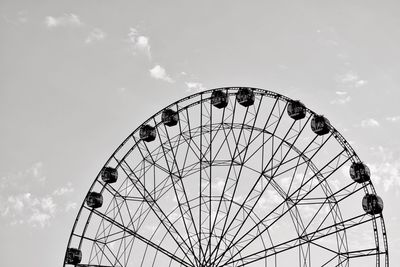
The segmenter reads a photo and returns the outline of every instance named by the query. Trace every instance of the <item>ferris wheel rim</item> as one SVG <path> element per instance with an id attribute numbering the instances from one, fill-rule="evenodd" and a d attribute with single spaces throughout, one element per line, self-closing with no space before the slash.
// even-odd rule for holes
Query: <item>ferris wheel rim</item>
<path id="1" fill-rule="evenodd" d="M 141 127 L 153 121 L 156 122 L 155 118 L 161 114 L 166 108 L 178 108 L 178 104 L 184 103 L 186 101 L 196 97 L 206 95 L 217 90 L 225 90 L 229 95 L 233 95 L 239 88 L 247 88 L 251 90 L 256 94 L 273 98 L 287 102 L 287 103 L 294 100 L 282 94 L 275 93 L 275 92 L 259 88 L 251 87 L 236 87 L 222 87 L 211 89 L 196 93 L 178 100 L 158 111 L 142 123 L 126 137 L 113 153 L 103 166 L 106 167 L 120 149 L 125 145 L 127 141 L 140 131 Z M 349 153 L 352 162 L 362 162 L 352 147 L 332 124 L 330 124 L 330 132 L 339 144 L 341 146 Z M 70 246 L 71 239 L 83 208 L 84 208 L 85 203 L 84 201 L 80 207 L 69 238 L 67 247 Z M 204 102 L 210 100 L 210 97 L 206 98 L 202 98 L 198 101 L 176 110 L 178 113 L 186 109 Z M 372 181 L 368 181 L 363 187 L 368 194 L 367 186 L 371 192 L 375 194 L 375 189 Z M 381 227 L 384 229 L 382 234 L 386 237 L 386 233 L 384 221 L 384 216 L 371 215 L 374 217 L 379 217 L 381 221 Z M 92 190 L 96 182 L 99 182 L 100 171 L 89 188 L 88 193 Z M 307 107 L 306 110 L 311 116 L 317 115 L 317 113 Z M 388 254 L 388 249 L 386 238 L 385 240 L 384 245 L 387 256 Z M 140 139 L 135 141 L 135 143 L 132 149 L 140 142 L 143 142 Z M 92 213 L 88 217 L 88 224 L 91 218 Z M 157 127 L 162 123 L 160 122 L 154 126 Z M 373 221 L 376 228 L 376 220 Z M 65 258 L 64 260 L 64 266 L 65 264 Z"/>

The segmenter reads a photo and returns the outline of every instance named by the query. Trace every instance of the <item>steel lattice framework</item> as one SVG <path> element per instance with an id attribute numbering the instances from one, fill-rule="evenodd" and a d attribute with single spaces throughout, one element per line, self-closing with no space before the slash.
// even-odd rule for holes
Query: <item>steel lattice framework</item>
<path id="1" fill-rule="evenodd" d="M 294 120 L 287 115 L 288 105 L 292 100 L 287 97 L 264 89 L 248 88 L 254 95 L 254 102 L 246 106 L 240 105 L 235 97 L 242 87 L 228 87 L 204 91 L 179 100 L 156 113 L 128 136 L 106 162 L 103 168 L 110 167 L 118 171 L 118 180 L 114 183 L 105 182 L 100 171 L 88 192 L 99 192 L 102 197 L 102 207 L 91 207 L 84 201 L 79 211 L 66 249 L 74 248 L 81 252 L 81 259 L 71 265 L 82 266 L 183 266 L 191 267 L 260 266 L 389 266 L 388 250 L 383 213 L 367 214 L 362 208 L 361 201 L 365 194 L 377 194 L 370 180 L 361 183 L 353 181 L 349 174 L 350 165 L 361 161 L 351 146 L 331 124 L 327 134 L 317 135 L 310 128 L 311 119 L 318 114 L 307 108 L 304 119 Z M 167 108 L 177 112 L 179 119 L 176 125 L 169 126 L 162 122 L 161 114 Z M 216 91 L 224 92 L 227 97 L 226 107 L 218 108 L 212 103 L 212 94 Z M 146 140 L 139 134 L 144 125 L 151 125 L 156 130 L 152 140 Z M 65 266 L 69 266 L 66 253 Z"/>

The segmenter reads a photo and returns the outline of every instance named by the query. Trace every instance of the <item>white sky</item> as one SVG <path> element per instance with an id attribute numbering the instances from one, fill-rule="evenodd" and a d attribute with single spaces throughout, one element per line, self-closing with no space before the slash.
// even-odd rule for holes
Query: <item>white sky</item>
<path id="1" fill-rule="evenodd" d="M 0 245 L 2 266 L 59 266 L 62 262 L 65 249 L 77 210 L 95 176 L 110 154 L 129 133 L 155 112 L 172 102 L 204 88 L 227 86 L 253 86 L 272 90 L 302 101 L 313 110 L 325 114 L 371 168 L 377 191 L 385 201 L 384 217 L 386 221 L 392 265 L 400 263 L 400 222 L 398 205 L 400 198 L 400 114 L 398 101 L 400 97 L 400 3 L 396 1 L 283 1 L 106 1 L 85 0 L 53 1 L 2 0 L 0 4 L 0 161 Z"/>

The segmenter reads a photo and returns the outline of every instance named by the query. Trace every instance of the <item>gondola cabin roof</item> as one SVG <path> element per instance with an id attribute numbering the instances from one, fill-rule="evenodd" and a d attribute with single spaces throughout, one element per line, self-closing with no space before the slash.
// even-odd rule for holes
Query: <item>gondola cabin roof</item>
<path id="1" fill-rule="evenodd" d="M 287 108 L 287 112 L 289 116 L 293 119 L 297 120 L 302 119 L 306 116 L 306 108 L 303 103 L 302 103 L 298 100 L 291 100 L 293 101 L 289 101 Z"/>
<path id="2" fill-rule="evenodd" d="M 106 183 L 114 183 L 117 181 L 118 177 L 118 172 L 116 168 L 108 167 L 104 167 L 101 172 L 101 179 Z"/>
<path id="3" fill-rule="evenodd" d="M 243 106 L 247 107 L 254 104 L 255 97 L 254 93 L 251 89 L 247 88 L 240 88 L 236 94 L 236 98 L 237 102 Z"/>
<path id="4" fill-rule="evenodd" d="M 364 210 L 367 214 L 374 215 L 382 213 L 384 207 L 383 200 L 378 196 L 374 194 L 366 194 L 363 198 L 362 202 L 362 206 Z"/>
<path id="5" fill-rule="evenodd" d="M 91 208 L 100 208 L 102 206 L 103 202 L 103 197 L 101 193 L 95 192 L 90 192 L 87 196 L 86 201 L 87 205 Z"/>
<path id="6" fill-rule="evenodd" d="M 211 104 L 215 107 L 219 109 L 224 108 L 228 105 L 228 95 L 224 92 L 221 90 L 214 90 L 211 95 Z"/>
<path id="7" fill-rule="evenodd" d="M 330 132 L 330 123 L 328 119 L 321 115 L 314 115 L 311 121 L 311 128 L 314 133 L 318 135 L 324 135 Z"/>
<path id="8" fill-rule="evenodd" d="M 76 265 L 80 263 L 82 259 L 82 254 L 81 250 L 74 248 L 68 248 L 66 254 L 66 264 Z"/>
<path id="9" fill-rule="evenodd" d="M 370 171 L 368 167 L 368 166 L 361 162 L 353 162 L 349 170 L 350 176 L 355 182 L 360 183 L 366 182 L 370 180 Z"/>
<path id="10" fill-rule="evenodd" d="M 169 127 L 177 125 L 178 121 L 179 121 L 179 117 L 178 112 L 175 111 L 171 109 L 166 109 L 164 110 L 163 110 L 161 118 L 164 125 L 169 126 Z"/>
<path id="11" fill-rule="evenodd" d="M 141 127 L 140 130 L 139 134 L 141 139 L 146 142 L 150 142 L 155 140 L 156 136 L 156 131 L 155 127 L 152 126 L 147 124 Z"/>

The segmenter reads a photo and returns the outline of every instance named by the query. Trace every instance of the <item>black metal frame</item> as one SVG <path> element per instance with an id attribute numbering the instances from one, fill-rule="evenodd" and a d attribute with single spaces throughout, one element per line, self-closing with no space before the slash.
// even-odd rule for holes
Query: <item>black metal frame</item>
<path id="1" fill-rule="evenodd" d="M 153 124 L 157 131 L 156 139 L 145 143 L 139 136 L 140 126 L 124 140 L 105 164 L 118 169 L 121 177 L 113 184 L 103 182 L 99 173 L 89 190 L 102 193 L 105 197 L 103 208 L 94 209 L 82 204 L 73 227 L 67 247 L 74 247 L 83 250 L 83 262 L 76 266 L 126 266 L 133 263 L 138 266 L 158 266 L 168 258 L 169 266 L 261 266 L 277 266 L 280 255 L 298 249 L 298 266 L 315 265 L 311 250 L 320 249 L 325 252 L 327 258 L 323 260 L 326 266 L 347 266 L 356 258 L 370 259 L 378 266 L 389 266 L 386 231 L 382 214 L 368 215 L 356 210 L 351 214 L 342 214 L 340 206 L 346 201 L 359 198 L 360 194 L 375 193 L 372 182 L 356 183 L 349 176 L 343 187 L 333 189 L 330 184 L 339 170 L 353 162 L 361 162 L 354 150 L 338 131 L 331 125 L 327 136 L 309 135 L 310 120 L 316 113 L 307 108 L 306 118 L 293 121 L 286 113 L 286 108 L 291 99 L 267 90 L 251 88 L 255 95 L 255 104 L 244 107 L 236 103 L 235 96 L 240 87 L 228 87 L 204 91 L 177 101 L 164 109 L 175 109 L 179 115 L 178 124 L 168 128 L 161 121 L 162 109 L 141 125 Z M 366 223 L 372 224 L 371 233 L 374 237 L 374 247 L 353 249 L 347 234 L 354 228 L 363 229 Z M 285 224 L 286 220 L 292 224 L 294 236 L 284 241 L 276 241 L 276 226 Z M 229 104 L 224 108 L 215 108 L 211 102 L 211 95 L 214 90 L 221 90 L 229 96 Z M 269 192 L 275 192 L 281 201 L 266 211 L 259 208 Z M 253 183 L 242 196 L 244 181 L 251 174 Z M 313 208 L 310 219 L 302 211 L 303 207 Z M 335 238 L 335 244 L 325 245 L 321 240 Z M 176 203 L 174 208 L 165 205 L 172 197 Z M 222 169 L 226 179 L 216 179 Z M 214 187 L 217 182 L 221 182 L 220 193 Z M 151 233 L 145 229 L 156 221 Z M 328 159 L 321 160 L 323 153 L 328 154 Z M 287 180 L 289 184 L 283 184 L 283 179 Z M 355 206 L 360 206 L 360 200 Z"/>

